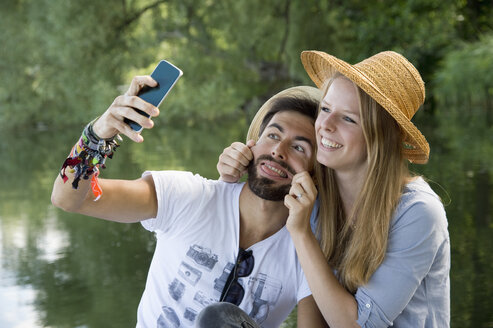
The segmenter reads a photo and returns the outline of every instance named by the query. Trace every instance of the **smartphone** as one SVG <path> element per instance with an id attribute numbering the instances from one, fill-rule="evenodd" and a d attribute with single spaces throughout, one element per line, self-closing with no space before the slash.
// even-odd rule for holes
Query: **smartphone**
<path id="1" fill-rule="evenodd" d="M 151 74 L 151 77 L 158 82 L 158 86 L 153 88 L 146 86 L 139 92 L 138 96 L 142 99 L 157 107 L 159 107 L 162 102 L 171 89 L 182 75 L 183 73 L 181 70 L 172 64 L 165 60 L 161 60 Z M 139 133 L 142 129 L 142 126 L 125 117 L 124 122 L 128 124 L 134 130 Z M 137 109 L 135 109 L 138 113 L 147 117 L 151 117 L 146 113 Z"/>

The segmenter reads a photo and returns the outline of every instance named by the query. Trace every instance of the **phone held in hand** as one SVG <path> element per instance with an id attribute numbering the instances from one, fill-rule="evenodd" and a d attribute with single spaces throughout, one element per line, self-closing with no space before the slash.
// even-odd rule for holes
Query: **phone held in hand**
<path id="1" fill-rule="evenodd" d="M 151 76 L 158 84 L 158 86 L 151 88 L 146 86 L 139 92 L 138 96 L 142 99 L 157 107 L 159 107 L 161 103 L 183 73 L 181 70 L 172 64 L 165 60 L 161 60 L 152 73 Z M 124 122 L 128 124 L 134 130 L 139 133 L 142 129 L 142 126 L 125 117 Z M 135 109 L 138 113 L 147 117 L 151 116 L 141 110 Z"/>

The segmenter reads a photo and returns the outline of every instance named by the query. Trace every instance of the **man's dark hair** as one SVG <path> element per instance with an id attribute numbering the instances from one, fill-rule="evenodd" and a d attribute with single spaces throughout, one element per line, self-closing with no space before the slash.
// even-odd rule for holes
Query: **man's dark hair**
<path id="1" fill-rule="evenodd" d="M 281 112 L 290 111 L 297 112 L 315 120 L 317 116 L 319 103 L 308 98 L 300 97 L 286 96 L 274 100 L 269 110 L 264 117 L 262 122 L 260 126 L 259 137 L 263 132 L 270 121 L 274 115 Z"/>

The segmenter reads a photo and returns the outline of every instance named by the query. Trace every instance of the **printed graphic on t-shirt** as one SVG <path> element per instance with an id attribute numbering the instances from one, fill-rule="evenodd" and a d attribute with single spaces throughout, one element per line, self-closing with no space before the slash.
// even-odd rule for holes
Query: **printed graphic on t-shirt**
<path id="1" fill-rule="evenodd" d="M 187 253 L 187 256 L 194 260 L 198 264 L 209 271 L 211 271 L 217 262 L 218 260 L 218 256 L 212 253 L 210 249 L 202 247 L 198 245 L 194 244 L 194 245 L 190 247 Z"/>
<path id="2" fill-rule="evenodd" d="M 157 324 L 157 328 L 176 328 L 180 327 L 180 321 L 178 317 L 173 309 L 167 306 L 163 306 L 162 309 L 162 313 L 159 318 Z"/>
<path id="3" fill-rule="evenodd" d="M 182 262 L 179 268 L 178 274 L 185 280 L 193 286 L 197 285 L 196 284 L 200 279 L 203 273 L 199 270 L 194 268 L 190 265 L 185 262 Z"/>
<path id="4" fill-rule="evenodd" d="M 206 296 L 202 291 L 198 291 L 194 296 L 193 300 L 197 303 L 203 307 L 205 307 L 213 303 L 214 303 L 218 301 L 214 299 Z"/>
<path id="5" fill-rule="evenodd" d="M 184 297 L 188 289 L 192 289 L 194 305 L 198 305 L 198 309 L 193 309 L 191 304 L 185 308 L 184 312 L 181 316 L 171 307 L 167 305 L 162 307 L 162 312 L 157 323 L 157 327 L 180 327 L 181 323 L 185 324 L 186 320 L 189 324 L 193 324 L 200 310 L 210 304 L 217 302 L 218 300 L 206 296 L 201 290 L 195 291 L 194 288 L 203 277 L 203 270 L 208 272 L 212 271 L 218 261 L 218 255 L 213 253 L 210 249 L 197 244 L 192 244 L 187 251 L 185 260 L 181 262 L 178 268 L 177 276 L 168 286 L 168 292 L 171 298 L 178 303 L 186 302 L 187 298 Z"/>
<path id="6" fill-rule="evenodd" d="M 234 263 L 228 262 L 226 266 L 223 269 L 223 271 L 220 277 L 214 280 L 214 289 L 220 293 L 221 294 L 225 287 L 228 278 L 230 274 L 234 267 Z"/>
<path id="7" fill-rule="evenodd" d="M 175 278 L 169 286 L 168 290 L 170 295 L 175 301 L 179 301 L 182 297 L 185 292 L 185 285 L 177 279 Z"/>
<path id="8" fill-rule="evenodd" d="M 267 276 L 266 274 L 260 273 L 255 277 L 250 277 L 248 280 L 248 287 L 251 291 L 253 296 L 253 307 L 249 314 L 249 316 L 255 320 L 259 324 L 263 323 L 268 316 L 270 307 L 275 306 L 279 299 L 282 289 L 282 285 L 281 281 L 275 278 Z"/>
<path id="9" fill-rule="evenodd" d="M 259 324 L 263 323 L 266 319 L 269 313 L 269 309 L 277 304 L 282 290 L 282 284 L 280 280 L 269 276 L 263 273 L 258 273 L 257 276 L 253 277 L 238 278 L 238 283 L 243 287 L 245 291 L 250 290 L 253 300 L 252 310 L 247 314 Z M 229 262 L 224 268 L 220 277 L 214 280 L 214 289 L 221 293 L 225 287 L 228 278 L 231 272 L 234 268 L 234 263 Z M 245 288 L 245 283 L 248 286 Z"/>
<path id="10" fill-rule="evenodd" d="M 178 268 L 177 275 L 174 279 L 168 286 L 168 291 L 171 298 L 178 304 L 189 301 L 191 296 L 184 297 L 189 288 L 193 294 L 193 303 L 186 306 L 183 313 L 177 313 L 173 308 L 168 305 L 162 307 L 162 312 L 157 323 L 157 328 L 177 328 L 184 324 L 185 326 L 192 325 L 201 309 L 209 305 L 218 301 L 214 296 L 205 294 L 203 291 L 195 289 L 200 286 L 199 282 L 203 277 L 205 269 L 208 272 L 212 271 L 218 261 L 218 256 L 211 249 L 203 247 L 197 244 L 192 244 L 187 251 L 185 260 L 181 262 Z M 238 283 L 245 289 L 245 297 L 249 297 L 251 304 L 245 304 L 245 309 L 250 317 L 260 325 L 267 319 L 270 309 L 276 305 L 280 297 L 282 290 L 282 283 L 279 279 L 269 276 L 264 273 L 258 273 L 254 276 L 237 278 Z M 228 262 L 223 269 L 221 273 L 214 281 L 214 289 L 218 298 L 224 289 L 228 278 L 234 268 L 234 263 Z"/>
<path id="11" fill-rule="evenodd" d="M 189 307 L 188 307 L 185 309 L 184 318 L 192 323 L 194 322 L 197 315 L 197 311 Z"/>

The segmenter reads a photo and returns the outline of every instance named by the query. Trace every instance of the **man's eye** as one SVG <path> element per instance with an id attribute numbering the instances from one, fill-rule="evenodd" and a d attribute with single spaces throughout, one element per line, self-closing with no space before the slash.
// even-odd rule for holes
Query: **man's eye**
<path id="1" fill-rule="evenodd" d="M 277 140 L 279 139 L 279 136 L 277 134 L 271 133 L 269 135 L 268 133 L 268 138 L 274 139 Z"/>
<path id="2" fill-rule="evenodd" d="M 295 150 L 301 152 L 305 152 L 305 150 L 302 146 L 298 145 L 295 145 L 294 148 Z"/>

